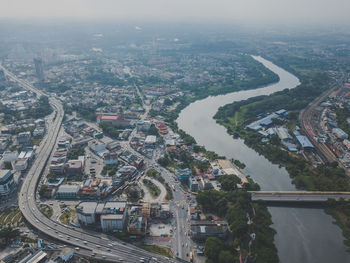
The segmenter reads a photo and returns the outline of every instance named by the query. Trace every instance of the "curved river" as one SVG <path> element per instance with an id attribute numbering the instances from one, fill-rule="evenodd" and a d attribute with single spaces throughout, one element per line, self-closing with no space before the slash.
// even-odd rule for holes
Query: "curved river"
<path id="1" fill-rule="evenodd" d="M 217 124 L 213 118 L 219 107 L 237 101 L 260 95 L 267 95 L 285 89 L 292 89 L 300 84 L 298 78 L 267 60 L 253 56 L 256 60 L 272 71 L 279 75 L 280 81 L 275 84 L 253 90 L 240 91 L 208 98 L 195 102 L 182 110 L 177 121 L 178 127 L 194 137 L 198 144 L 205 146 L 207 150 L 213 151 L 230 159 L 234 158 L 244 162 L 247 166 L 243 172 L 250 175 L 260 185 L 262 190 L 295 190 L 287 171 L 273 164 L 250 148 L 246 146 L 242 139 L 234 139 L 228 134 L 223 126 Z M 320 263 L 339 262 L 350 262 L 350 254 L 347 253 L 340 228 L 333 224 L 334 220 L 321 209 L 269 207 L 272 216 L 273 228 L 277 231 L 275 242 L 281 263 L 310 262 Z"/>

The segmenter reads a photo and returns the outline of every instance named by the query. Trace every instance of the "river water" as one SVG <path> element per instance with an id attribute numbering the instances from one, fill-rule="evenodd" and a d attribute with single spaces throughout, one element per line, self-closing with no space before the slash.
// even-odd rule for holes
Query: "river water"
<path id="1" fill-rule="evenodd" d="M 298 78 L 267 60 L 261 57 L 253 57 L 279 76 L 281 81 L 258 89 L 235 92 L 208 98 L 194 102 L 182 110 L 177 121 L 178 127 L 194 137 L 198 144 L 205 146 L 207 150 L 213 151 L 228 158 L 238 159 L 248 165 L 243 171 L 252 177 L 260 186 L 262 190 L 295 190 L 287 171 L 273 164 L 250 148 L 246 146 L 242 139 L 234 139 L 228 134 L 223 126 L 217 124 L 213 118 L 219 107 L 234 102 L 261 95 L 267 95 L 285 89 L 292 89 L 300 84 Z M 272 216 L 273 228 L 277 231 L 275 242 L 281 263 L 310 262 L 321 263 L 340 262 L 350 262 L 350 254 L 346 250 L 340 228 L 333 224 L 334 220 L 321 209 L 269 207 Z"/>

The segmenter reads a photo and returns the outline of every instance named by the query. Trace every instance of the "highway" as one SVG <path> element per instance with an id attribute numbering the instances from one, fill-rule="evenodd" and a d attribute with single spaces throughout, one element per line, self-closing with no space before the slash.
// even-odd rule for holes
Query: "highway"
<path id="1" fill-rule="evenodd" d="M 38 209 L 37 205 L 38 201 L 35 200 L 36 192 L 36 188 L 49 157 L 56 144 L 58 135 L 60 130 L 64 113 L 62 105 L 56 98 L 50 98 L 50 103 L 54 111 L 47 119 L 48 129 L 45 137 L 36 151 L 36 158 L 26 177 L 25 178 L 20 191 L 18 205 L 23 215 L 31 225 L 43 233 L 62 242 L 66 243 L 76 248 L 76 253 L 86 255 L 86 251 L 90 251 L 90 256 L 108 261 L 117 262 L 178 262 L 175 260 L 148 252 L 130 244 L 126 244 L 101 233 L 90 231 L 86 231 L 82 229 L 70 226 L 63 225 L 48 218 Z M 19 84 L 23 88 L 34 92 L 38 95 L 45 95 L 45 93 L 37 89 L 29 83 L 20 79 L 0 65 L 0 67 L 8 77 Z"/>

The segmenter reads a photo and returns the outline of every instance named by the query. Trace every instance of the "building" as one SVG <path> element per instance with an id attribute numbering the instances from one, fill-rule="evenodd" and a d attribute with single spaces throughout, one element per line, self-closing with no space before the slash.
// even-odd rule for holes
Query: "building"
<path id="1" fill-rule="evenodd" d="M 199 186 L 198 182 L 195 177 L 191 176 L 189 179 L 188 184 L 189 187 L 192 192 L 198 192 L 199 190 Z"/>
<path id="2" fill-rule="evenodd" d="M 27 169 L 28 165 L 28 159 L 24 158 L 25 159 L 19 159 L 14 162 L 14 169 L 17 171 L 23 171 Z"/>
<path id="3" fill-rule="evenodd" d="M 276 132 L 278 136 L 280 139 L 281 140 L 285 142 L 291 142 L 292 140 L 292 138 L 289 133 L 287 129 L 283 127 L 278 127 L 277 129 L 276 127 Z"/>
<path id="4" fill-rule="evenodd" d="M 346 139 L 348 139 L 348 134 L 343 131 L 342 129 L 338 128 L 334 128 L 333 127 L 332 132 L 334 135 L 335 136 L 339 139 L 341 140 Z"/>
<path id="5" fill-rule="evenodd" d="M 31 142 L 30 138 L 31 140 L 31 134 L 28 130 L 28 132 L 22 132 L 17 135 L 17 140 L 18 144 L 25 145 L 29 144 Z"/>
<path id="6" fill-rule="evenodd" d="M 94 225 L 96 222 L 96 218 L 95 213 L 97 205 L 97 203 L 95 202 L 82 202 L 76 207 L 77 215 L 78 220 L 81 225 L 85 226 Z"/>
<path id="7" fill-rule="evenodd" d="M 151 122 L 149 121 L 138 121 L 136 124 L 137 132 L 148 132 L 148 130 L 149 130 L 151 126 Z"/>
<path id="8" fill-rule="evenodd" d="M 123 114 L 109 113 L 101 113 L 97 115 L 97 121 L 98 125 L 100 122 L 107 122 L 113 125 L 124 127 L 130 127 L 131 125 L 130 121 L 125 119 Z"/>
<path id="9" fill-rule="evenodd" d="M 66 165 L 65 168 L 65 173 L 70 176 L 80 175 L 83 174 L 83 164 L 81 160 L 69 160 Z"/>
<path id="10" fill-rule="evenodd" d="M 43 68 L 43 62 L 41 58 L 34 58 L 35 69 L 36 71 L 37 77 L 39 81 L 39 83 L 43 83 L 45 80 Z"/>
<path id="11" fill-rule="evenodd" d="M 116 153 L 105 153 L 104 156 L 105 164 L 108 165 L 116 165 L 118 164 L 118 160 L 117 155 Z"/>
<path id="12" fill-rule="evenodd" d="M 176 175 L 178 179 L 178 180 L 183 181 L 187 181 L 192 174 L 192 170 L 188 168 L 184 168 L 186 169 L 176 169 Z"/>
<path id="13" fill-rule="evenodd" d="M 125 222 L 127 218 L 127 203 L 123 201 L 114 201 L 110 202 L 103 203 L 91 202 L 81 202 L 76 208 L 78 220 L 81 225 L 86 226 L 93 225 L 99 222 L 101 228 L 103 232 L 122 231 L 125 229 Z"/>
<path id="14" fill-rule="evenodd" d="M 91 150 L 101 157 L 103 157 L 104 154 L 108 153 L 108 150 L 106 148 L 106 144 L 98 142 L 96 140 L 92 140 L 88 142 L 88 145 Z"/>
<path id="15" fill-rule="evenodd" d="M 103 232 L 122 231 L 123 231 L 124 227 L 124 215 L 122 214 L 104 214 L 106 215 L 101 215 L 100 219 L 101 225 Z"/>
<path id="16" fill-rule="evenodd" d="M 295 136 L 298 142 L 298 143 L 302 148 L 307 149 L 313 149 L 314 147 L 313 145 L 306 136 L 301 135 L 297 135 Z"/>
<path id="17" fill-rule="evenodd" d="M 5 197 L 9 195 L 15 188 L 15 183 L 12 172 L 9 170 L 0 170 L 0 197 Z"/>
<path id="18" fill-rule="evenodd" d="M 157 140 L 157 137 L 153 135 L 148 135 L 150 136 L 147 136 L 144 142 L 144 146 L 150 148 L 154 148 L 156 144 Z"/>
<path id="19" fill-rule="evenodd" d="M 228 225 L 226 222 L 222 221 L 193 221 L 192 223 L 191 221 L 190 232 L 190 236 L 195 240 L 204 240 L 209 237 L 216 237 L 221 238 L 223 239 L 227 237 L 228 233 Z"/>
<path id="20" fill-rule="evenodd" d="M 79 197 L 80 186 L 78 185 L 60 185 L 56 193 L 56 198 L 59 199 L 78 199 Z"/>

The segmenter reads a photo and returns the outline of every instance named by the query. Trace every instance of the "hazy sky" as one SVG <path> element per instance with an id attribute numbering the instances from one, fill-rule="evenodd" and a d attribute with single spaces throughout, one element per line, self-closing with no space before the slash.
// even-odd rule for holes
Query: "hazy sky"
<path id="1" fill-rule="evenodd" d="M 341 24 L 346 23 L 350 23 L 350 0 L 0 0 L 0 18 L 59 18 L 63 17 L 74 18 L 91 18 L 124 20 L 128 19 L 133 20 L 159 20 L 209 22 L 243 22 L 254 23 L 258 22 L 277 23 L 306 23 L 310 24 L 319 23 Z"/>

